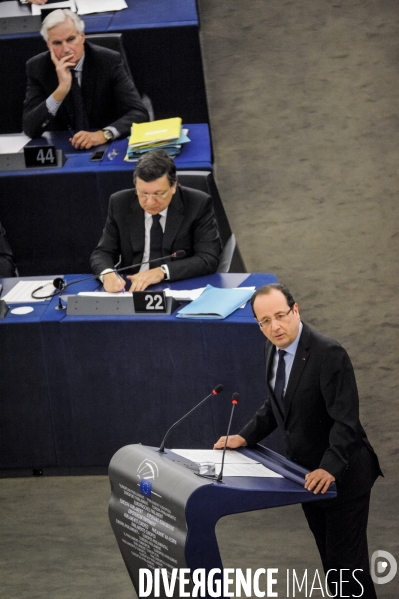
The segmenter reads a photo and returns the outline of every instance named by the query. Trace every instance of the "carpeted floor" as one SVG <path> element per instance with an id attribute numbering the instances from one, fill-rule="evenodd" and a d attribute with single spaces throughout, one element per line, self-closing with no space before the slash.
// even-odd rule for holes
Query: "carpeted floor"
<path id="1" fill-rule="evenodd" d="M 399 326 L 397 315 L 399 238 L 397 200 L 399 193 L 399 5 L 391 0 L 308 0 L 304 2 L 277 0 L 199 0 L 202 45 L 215 156 L 216 177 L 220 193 L 249 271 L 273 272 L 292 289 L 305 321 L 341 342 L 352 357 L 360 390 L 362 422 L 380 458 L 386 477 L 378 481 L 373 492 L 369 529 L 370 554 L 379 549 L 389 551 L 399 560 L 399 507 L 398 444 L 399 413 L 395 385 L 398 358 L 397 341 Z M 54 478 L 1 480 L 0 561 L 0 597 L 6 599 L 127 599 L 135 596 L 107 519 L 109 484 L 105 477 Z M 314 573 L 321 563 L 300 509 L 295 506 L 225 518 L 217 526 L 224 566 L 241 568 L 278 567 L 282 574 L 288 568 Z M 377 586 L 379 599 L 397 599 L 398 577 L 390 583 Z M 282 575 L 278 597 L 287 597 Z M 323 597 L 316 589 L 311 597 Z"/>

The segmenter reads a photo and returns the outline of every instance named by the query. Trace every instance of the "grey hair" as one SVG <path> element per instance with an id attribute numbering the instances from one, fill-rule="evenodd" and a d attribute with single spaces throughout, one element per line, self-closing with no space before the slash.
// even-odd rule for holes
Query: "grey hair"
<path id="1" fill-rule="evenodd" d="M 47 16 L 43 21 L 42 26 L 40 32 L 45 41 L 48 42 L 48 30 L 66 21 L 67 18 L 70 18 L 74 23 L 76 27 L 77 32 L 81 35 L 84 31 L 85 23 L 77 14 L 69 9 L 57 9 L 48 14 Z"/>

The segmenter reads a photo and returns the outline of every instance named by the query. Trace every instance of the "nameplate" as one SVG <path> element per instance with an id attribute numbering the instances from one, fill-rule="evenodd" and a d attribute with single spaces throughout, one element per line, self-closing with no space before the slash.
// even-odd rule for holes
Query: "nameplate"
<path id="1" fill-rule="evenodd" d="M 55 146 L 49 145 L 44 145 L 42 146 L 36 145 L 34 146 L 25 146 L 24 149 L 25 164 L 27 168 L 57 167 L 57 155 Z"/>
<path id="2" fill-rule="evenodd" d="M 141 292 L 133 292 L 133 297 L 134 309 L 136 314 L 140 313 L 151 314 L 161 314 L 167 312 L 167 304 L 165 294 L 163 291 L 145 291 Z"/>

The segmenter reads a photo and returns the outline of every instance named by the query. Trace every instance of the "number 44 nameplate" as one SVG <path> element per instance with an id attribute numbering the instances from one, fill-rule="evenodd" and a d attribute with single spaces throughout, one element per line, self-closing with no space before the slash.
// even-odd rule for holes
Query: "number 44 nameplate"
<path id="1" fill-rule="evenodd" d="M 165 293 L 162 291 L 137 291 L 133 293 L 133 301 L 135 313 L 143 313 L 148 314 L 165 313 L 167 309 Z"/>
<path id="2" fill-rule="evenodd" d="M 25 164 L 27 168 L 57 167 L 57 159 L 56 150 L 55 146 L 25 146 L 24 149 Z"/>

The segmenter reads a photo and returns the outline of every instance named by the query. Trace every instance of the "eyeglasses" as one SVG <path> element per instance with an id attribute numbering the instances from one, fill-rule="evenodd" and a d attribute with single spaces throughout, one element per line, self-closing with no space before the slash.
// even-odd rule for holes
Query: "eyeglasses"
<path id="1" fill-rule="evenodd" d="M 160 200 L 166 198 L 167 195 L 170 191 L 170 189 L 166 191 L 162 192 L 158 192 L 151 194 L 149 193 L 139 192 L 136 187 L 136 192 L 138 197 L 145 200 L 152 198 L 156 200 Z"/>
<path id="2" fill-rule="evenodd" d="M 280 313 L 275 316 L 276 317 L 270 318 L 266 318 L 262 321 L 258 321 L 259 326 L 261 329 L 264 328 L 268 328 L 271 326 L 273 319 L 277 322 L 282 322 L 286 321 L 289 314 L 293 309 L 293 307 L 292 307 L 285 313 Z"/>

